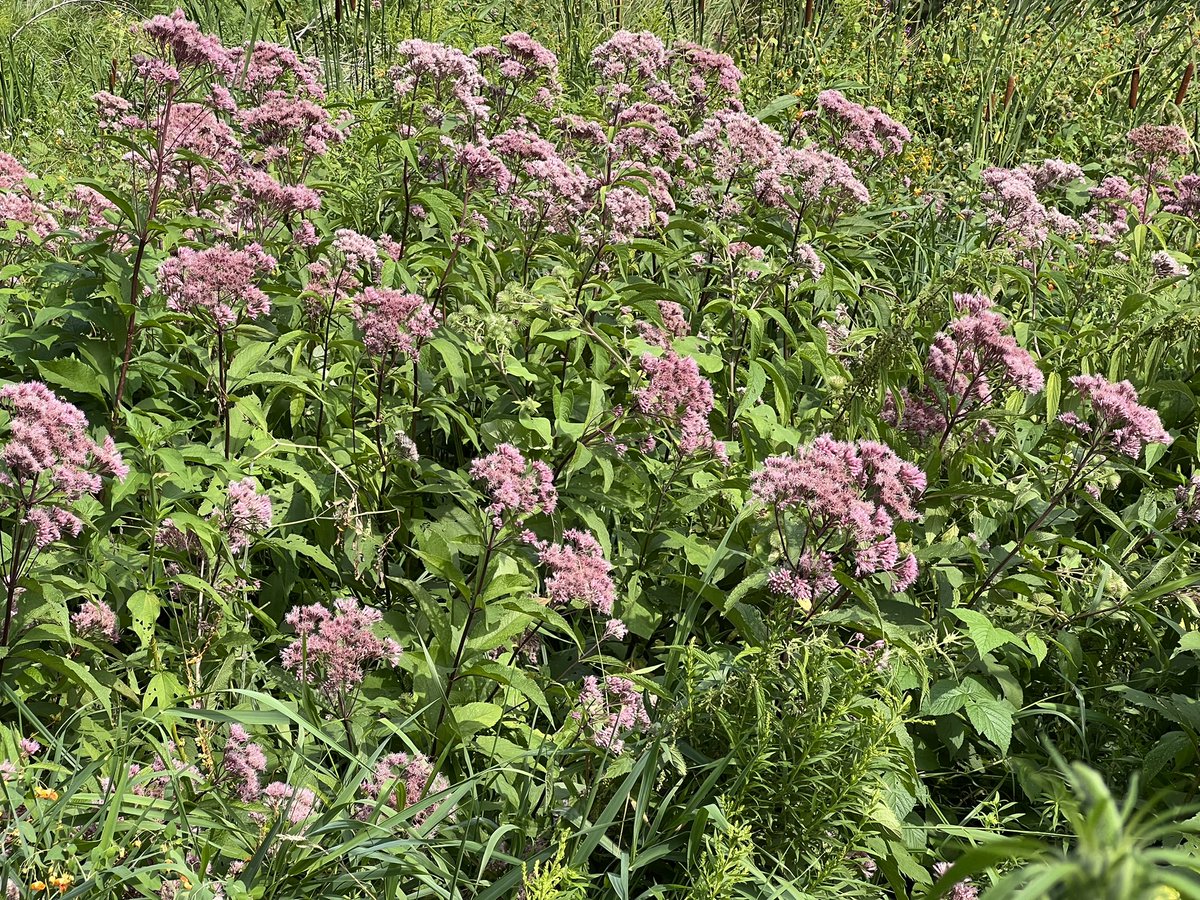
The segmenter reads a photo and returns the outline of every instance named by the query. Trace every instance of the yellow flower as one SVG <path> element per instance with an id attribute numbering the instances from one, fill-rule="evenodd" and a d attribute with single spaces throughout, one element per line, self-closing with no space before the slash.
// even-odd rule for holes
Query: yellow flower
<path id="1" fill-rule="evenodd" d="M 54 801 L 60 798 L 57 791 L 37 786 L 35 789 L 35 796 L 39 799 L 46 799 Z"/>
<path id="2" fill-rule="evenodd" d="M 64 873 L 62 876 L 52 877 L 49 880 L 52 885 L 58 888 L 60 894 L 64 893 L 68 890 L 75 878 L 69 873 Z"/>
<path id="3" fill-rule="evenodd" d="M 46 890 L 46 883 L 40 880 L 31 882 L 30 889 L 35 892 L 40 892 Z"/>
<path id="4" fill-rule="evenodd" d="M 179 879 L 179 881 L 183 889 L 188 890 L 192 890 L 192 884 L 189 879 L 186 875 L 181 873 Z"/>

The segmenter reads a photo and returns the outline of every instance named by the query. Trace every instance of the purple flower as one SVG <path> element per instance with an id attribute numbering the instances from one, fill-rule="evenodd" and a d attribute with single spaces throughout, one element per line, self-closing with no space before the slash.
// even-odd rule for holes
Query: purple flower
<path id="1" fill-rule="evenodd" d="M 65 507 L 84 496 L 97 494 L 102 487 L 101 474 L 109 474 L 121 480 L 129 471 L 110 436 L 98 444 L 87 435 L 87 419 L 79 409 L 62 401 L 40 382 L 7 385 L 0 390 L 0 406 L 9 411 L 10 436 L 0 453 L 5 469 L 0 475 L 0 486 L 12 489 L 18 494 L 17 507 L 24 511 L 23 522 L 33 528 L 35 545 L 43 547 L 60 538 L 64 532 L 79 535 L 83 523 Z"/>
<path id="2" fill-rule="evenodd" d="M 172 60 L 180 68 L 207 68 L 224 77 L 231 77 L 234 73 L 234 64 L 227 50 L 216 36 L 203 33 L 197 24 L 189 20 L 182 10 L 178 9 L 170 15 L 158 15 L 141 24 L 139 30 L 154 41 Z"/>
<path id="3" fill-rule="evenodd" d="M 605 194 L 605 211 L 610 225 L 609 240 L 616 244 L 629 242 L 649 227 L 653 219 L 653 212 L 650 200 L 639 191 L 626 187 L 614 187 Z"/>
<path id="4" fill-rule="evenodd" d="M 236 554 L 249 548 L 251 536 L 266 530 L 271 526 L 272 506 L 270 497 L 265 494 L 258 494 L 254 480 L 247 478 L 240 481 L 231 482 L 228 487 L 228 501 L 224 510 L 214 514 L 217 524 L 227 535 L 231 552 Z"/>
<path id="5" fill-rule="evenodd" d="M 545 587 L 552 604 L 562 606 L 574 601 L 582 602 L 606 616 L 611 615 L 616 597 L 615 585 L 610 574 L 612 566 L 604 557 L 602 548 L 592 534 L 577 530 L 566 530 L 562 545 L 539 541 L 532 542 L 539 554 L 539 562 L 550 570 L 551 574 L 546 580 Z"/>
<path id="6" fill-rule="evenodd" d="M 1146 445 L 1150 443 L 1171 444 L 1173 439 L 1163 427 L 1158 412 L 1139 404 L 1137 392 L 1128 380 L 1113 384 L 1102 377 L 1094 375 L 1079 375 L 1071 378 L 1071 382 L 1089 407 L 1096 420 L 1095 430 L 1099 433 L 1098 441 L 1102 440 L 1124 455 L 1137 460 Z"/>
<path id="7" fill-rule="evenodd" d="M 378 637 L 372 629 L 382 621 L 382 615 L 375 609 L 361 606 L 352 597 L 335 600 L 332 611 L 320 604 L 293 608 L 285 618 L 297 634 L 297 639 L 282 652 L 281 664 L 305 683 L 317 683 L 332 702 L 341 702 L 347 693 L 360 685 L 368 669 L 382 666 L 393 667 L 398 664 L 402 649 L 396 641 Z"/>
<path id="8" fill-rule="evenodd" d="M 701 376 L 695 360 L 669 350 L 660 357 L 647 353 L 643 355 L 639 366 L 648 379 L 647 385 L 634 392 L 638 410 L 643 414 L 680 430 L 680 450 L 686 455 L 701 452 L 711 453 L 724 463 L 728 460 L 725 445 L 714 438 L 708 419 L 714 407 L 713 391 L 710 382 Z"/>
<path id="9" fill-rule="evenodd" d="M 420 295 L 389 288 L 367 287 L 353 302 L 351 312 L 363 335 L 363 344 L 370 353 L 381 356 L 399 353 L 415 361 L 419 358 L 421 345 L 432 336 L 441 321 L 440 313 Z"/>
<path id="10" fill-rule="evenodd" d="M 296 788 L 284 782 L 275 781 L 265 787 L 262 792 L 262 797 L 268 808 L 278 815 L 286 815 L 290 824 L 300 824 L 312 815 L 317 804 L 317 798 L 312 790 L 304 787 Z"/>
<path id="11" fill-rule="evenodd" d="M 455 48 L 418 39 L 402 41 L 396 48 L 396 55 L 403 61 L 388 72 L 395 92 L 402 96 L 413 95 L 421 83 L 425 83 L 435 98 L 448 105 L 436 111 L 444 115 L 451 100 L 455 102 L 468 121 L 485 121 L 489 115 L 489 107 L 483 95 L 487 87 L 486 79 L 480 73 L 477 62 Z"/>
<path id="12" fill-rule="evenodd" d="M 1133 159 L 1147 161 L 1152 170 L 1171 157 L 1185 156 L 1190 152 L 1191 144 L 1187 130 L 1177 125 L 1162 125 L 1144 124 L 1131 130 L 1126 136 L 1133 149 Z"/>
<path id="13" fill-rule="evenodd" d="M 266 757 L 262 747 L 251 740 L 248 734 L 241 725 L 233 724 L 230 729 L 224 752 L 223 763 L 224 770 L 233 779 L 238 797 L 244 801 L 253 801 L 260 796 L 260 777 L 266 768 Z"/>
<path id="14" fill-rule="evenodd" d="M 919 438 L 924 439 L 941 434 L 944 442 L 954 426 L 995 401 L 997 389 L 1012 387 L 1030 395 L 1044 388 L 1044 376 L 1030 354 L 1008 333 L 1009 323 L 994 310 L 991 299 L 981 294 L 954 294 L 955 310 L 964 314 L 951 321 L 946 330 L 936 336 L 928 352 L 925 366 L 926 386 L 915 393 L 902 388 L 899 395 L 905 406 L 899 426 Z M 890 393 L 884 412 L 884 420 L 897 424 L 896 399 Z"/>
<path id="15" fill-rule="evenodd" d="M 895 531 L 895 519 L 912 521 L 918 517 L 916 502 L 926 485 L 925 473 L 881 444 L 864 440 L 851 445 L 824 435 L 792 454 L 768 457 L 751 478 L 751 493 L 780 519 L 785 514 L 798 517 L 806 533 L 803 550 L 793 560 L 786 546 L 782 548 L 785 565 L 770 577 L 771 590 L 813 604 L 836 589 L 835 566 L 853 563 L 857 578 L 883 572 L 892 574 L 894 590 L 905 590 L 916 577 L 917 564 L 911 555 L 901 559 Z"/>
<path id="16" fill-rule="evenodd" d="M 949 894 L 946 895 L 946 900 L 978 900 L 978 888 L 974 886 L 970 879 L 965 879 L 954 884 Z M 950 863 L 940 862 L 934 865 L 933 870 L 935 877 L 939 878 L 951 869 Z"/>
<path id="17" fill-rule="evenodd" d="M 553 473 L 549 466 L 540 461 L 528 462 L 515 446 L 506 443 L 498 446 L 492 454 L 475 460 L 470 468 L 471 478 L 484 482 L 490 503 L 487 509 L 497 528 L 503 525 L 503 517 L 512 514 L 518 522 L 540 510 L 547 513 L 553 512 L 557 502 L 557 492 L 553 483 Z"/>
<path id="18" fill-rule="evenodd" d="M 72 615 L 70 620 L 73 632 L 78 636 L 91 639 L 99 639 L 115 644 L 119 639 L 119 624 L 115 613 L 107 603 L 97 600 L 86 601 L 76 613 Z"/>
<path id="19" fill-rule="evenodd" d="M 857 153 L 870 155 L 880 159 L 901 154 L 912 137 L 911 133 L 906 127 L 875 107 L 864 107 L 846 98 L 840 91 L 826 89 L 817 96 L 817 107 L 834 125 L 839 134 L 838 145 Z"/>
<path id="20" fill-rule="evenodd" d="M 632 94 L 635 85 L 645 86 L 652 99 L 670 99 L 669 88 L 663 80 L 669 61 L 667 51 L 661 40 L 650 31 L 636 32 L 621 30 L 592 50 L 591 63 L 598 76 L 597 94 L 617 104 Z"/>
<path id="21" fill-rule="evenodd" d="M 274 270 L 277 262 L 255 242 L 238 251 L 223 243 L 201 250 L 184 247 L 160 266 L 158 277 L 159 288 L 167 299 L 167 309 L 202 316 L 219 332 L 233 327 L 244 315 L 255 319 L 270 312 L 270 298 L 255 284 L 256 280 Z"/>
<path id="22" fill-rule="evenodd" d="M 632 732 L 649 728 L 652 723 L 640 689 L 630 679 L 619 676 L 606 676 L 602 681 L 593 676 L 587 676 L 572 717 L 581 723 L 589 739 L 597 746 L 616 755 L 623 753 L 626 739 Z M 655 698 L 651 697 L 652 706 Z"/>
<path id="23" fill-rule="evenodd" d="M 449 789 L 450 784 L 444 775 L 435 774 L 431 761 L 423 754 L 394 753 L 384 757 L 377 763 L 372 777 L 361 784 L 361 791 L 371 799 L 400 812 L 419 803 L 431 794 L 437 794 Z M 428 805 L 412 817 L 413 825 L 420 826 L 436 813 L 445 801 L 440 801 Z M 360 804 L 358 812 L 358 818 L 366 819 L 372 813 L 372 805 Z"/>

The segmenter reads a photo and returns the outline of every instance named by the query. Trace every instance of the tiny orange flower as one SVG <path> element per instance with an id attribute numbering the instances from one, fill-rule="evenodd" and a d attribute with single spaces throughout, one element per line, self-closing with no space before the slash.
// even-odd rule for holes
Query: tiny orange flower
<path id="1" fill-rule="evenodd" d="M 35 796 L 39 799 L 46 799 L 54 801 L 60 798 L 57 791 L 37 786 L 35 789 Z"/>
<path id="2" fill-rule="evenodd" d="M 45 882 L 39 880 L 31 883 L 30 889 L 35 892 L 41 892 L 45 890 L 47 886 Z"/>

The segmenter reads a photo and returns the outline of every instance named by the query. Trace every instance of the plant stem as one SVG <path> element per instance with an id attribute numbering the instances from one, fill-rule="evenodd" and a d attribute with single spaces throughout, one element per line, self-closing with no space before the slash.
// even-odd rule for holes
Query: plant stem
<path id="1" fill-rule="evenodd" d="M 473 623 L 479 609 L 479 598 L 496 543 L 498 529 L 492 524 L 490 528 L 484 556 L 479 568 L 475 586 L 469 599 L 470 605 L 467 617 L 452 663 L 446 686 L 446 695 L 441 707 L 434 729 L 434 740 L 438 741 L 437 734 L 444 721 L 449 704 L 451 690 L 458 679 L 463 658 Z"/>
<path id="2" fill-rule="evenodd" d="M 1099 436 L 1097 436 L 1079 464 L 1068 478 L 1061 489 L 1051 498 L 1046 507 L 1023 533 L 1013 548 L 990 572 L 963 607 L 970 608 L 992 584 L 999 575 L 1024 547 L 1030 535 L 1040 527 L 1077 482 L 1079 477 L 1098 450 Z"/>

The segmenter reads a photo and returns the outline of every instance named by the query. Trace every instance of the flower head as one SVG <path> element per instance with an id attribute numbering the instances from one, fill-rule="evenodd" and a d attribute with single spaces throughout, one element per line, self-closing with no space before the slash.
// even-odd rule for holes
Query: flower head
<path id="1" fill-rule="evenodd" d="M 103 640 L 115 644 L 119 639 L 119 625 L 116 614 L 107 603 L 97 600 L 89 600 L 84 603 L 77 612 L 72 615 L 70 620 L 73 632 L 81 637 Z"/>
<path id="2" fill-rule="evenodd" d="M 245 801 L 251 801 L 257 799 L 261 792 L 259 779 L 266 768 L 266 757 L 262 747 L 250 739 L 249 735 L 241 725 L 230 725 L 229 736 L 224 750 L 223 768 L 235 784 L 235 790 L 239 798 Z"/>
<path id="3" fill-rule="evenodd" d="M 1072 377 L 1071 382 L 1091 410 L 1096 421 L 1094 428 L 1099 434 L 1098 438 L 1126 456 L 1136 459 L 1147 444 L 1154 443 L 1169 445 L 1173 439 L 1166 431 L 1157 412 L 1140 404 L 1137 391 L 1128 380 L 1113 384 L 1098 375 L 1081 375 Z"/>
<path id="4" fill-rule="evenodd" d="M 259 494 L 253 479 L 248 478 L 228 484 L 228 501 L 224 510 L 214 515 L 218 524 L 227 535 L 231 552 L 238 553 L 249 547 L 251 536 L 266 530 L 271 526 L 272 504 L 268 494 Z"/>
<path id="5" fill-rule="evenodd" d="M 576 708 L 570 715 L 581 723 L 589 739 L 599 747 L 616 755 L 623 753 L 626 739 L 632 732 L 648 728 L 652 723 L 641 691 L 632 680 L 619 676 L 607 676 L 601 680 L 593 676 L 586 676 Z"/>
<path id="6" fill-rule="evenodd" d="M 696 362 L 693 358 L 679 355 L 670 350 L 658 357 L 648 353 L 641 358 L 640 367 L 648 379 L 647 384 L 635 392 L 636 407 L 642 414 L 678 428 L 680 432 L 680 449 L 686 455 L 704 451 L 711 453 L 723 462 L 727 460 L 725 445 L 716 440 L 709 424 L 708 417 L 714 406 L 713 392 L 710 382 L 701 376 Z"/>
<path id="7" fill-rule="evenodd" d="M 363 344 L 369 352 L 381 356 L 396 353 L 402 354 L 413 360 L 418 359 L 421 345 L 433 335 L 441 320 L 440 313 L 421 296 L 389 288 L 369 287 L 353 300 L 352 313 L 363 335 Z"/>
<path id="8" fill-rule="evenodd" d="M 792 454 L 768 457 L 750 479 L 753 496 L 777 515 L 786 513 L 799 519 L 807 535 L 803 552 L 771 577 L 772 591 L 812 603 L 836 588 L 835 565 L 853 563 L 856 577 L 883 572 L 891 574 L 896 591 L 908 587 L 917 576 L 915 557 L 901 557 L 895 531 L 895 520 L 915 520 L 918 515 L 916 502 L 926 485 L 925 473 L 880 443 L 863 441 L 852 444 L 824 435 Z"/>
<path id="9" fill-rule="evenodd" d="M 256 283 L 258 279 L 274 270 L 277 262 L 257 244 L 253 243 L 242 249 L 234 249 L 225 243 L 200 250 L 183 247 L 159 268 L 159 288 L 166 297 L 168 309 L 194 315 L 203 314 L 218 331 L 235 326 L 242 317 L 257 318 L 270 312 L 270 298 Z"/>
<path id="10" fill-rule="evenodd" d="M 371 799 L 396 810 L 401 811 L 422 802 L 427 796 L 449 790 L 450 783 L 443 774 L 435 774 L 431 761 L 423 754 L 394 753 L 384 757 L 377 763 L 372 777 L 361 784 L 361 791 Z M 412 819 L 414 825 L 420 826 L 439 810 L 444 801 L 439 801 L 422 808 Z M 359 807 L 359 818 L 367 818 L 373 809 L 370 805 L 364 804 Z"/>
<path id="11" fill-rule="evenodd" d="M 591 533 L 568 529 L 563 536 L 563 543 L 535 542 L 541 564 L 552 572 L 546 581 L 546 591 L 552 603 L 562 606 L 576 600 L 582 602 L 607 616 L 611 615 L 615 600 L 615 587 L 611 575 L 612 565 L 605 559 L 600 545 Z"/>
<path id="12" fill-rule="evenodd" d="M 14 488 L 21 494 L 17 504 L 24 510 L 24 523 L 33 527 L 35 544 L 41 548 L 62 537 L 63 532 L 79 535 L 83 523 L 65 507 L 86 495 L 96 495 L 100 490 L 102 473 L 123 479 L 129 471 L 110 436 L 99 444 L 87 434 L 87 419 L 79 409 L 61 400 L 43 384 L 35 382 L 8 385 L 0 390 L 0 406 L 10 412 L 10 436 L 0 453 L 5 469 L 0 475 L 0 487 Z"/>
<path id="13" fill-rule="evenodd" d="M 320 604 L 294 608 L 286 617 L 286 621 L 297 632 L 298 638 L 282 652 L 282 665 L 305 683 L 318 683 L 330 700 L 336 700 L 361 683 L 368 669 L 382 666 L 393 667 L 398 664 L 402 649 L 395 640 L 378 637 L 372 629 L 382 621 L 382 615 L 376 609 L 361 606 L 352 598 L 342 598 L 334 602 L 332 611 Z"/>
<path id="14" fill-rule="evenodd" d="M 553 512 L 557 503 L 557 492 L 553 483 L 553 473 L 549 466 L 540 461 L 529 462 L 515 446 L 506 443 L 498 446 L 493 453 L 475 460 L 470 469 L 472 478 L 483 482 L 490 501 L 488 511 L 498 528 L 506 515 L 513 515 L 519 522 L 540 510 L 547 513 Z"/>

